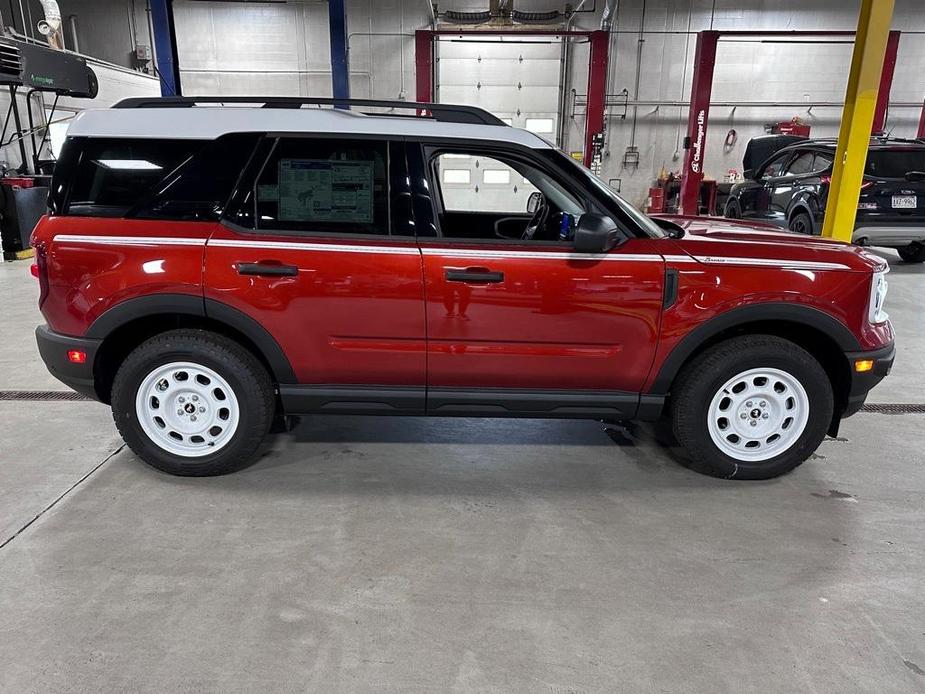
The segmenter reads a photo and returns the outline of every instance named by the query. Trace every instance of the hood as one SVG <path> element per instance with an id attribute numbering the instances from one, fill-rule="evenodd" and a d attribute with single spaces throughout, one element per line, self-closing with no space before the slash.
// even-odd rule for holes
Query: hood
<path id="1" fill-rule="evenodd" d="M 760 222 L 746 222 L 724 218 L 672 216 L 663 216 L 686 230 L 684 237 L 676 241 L 679 248 L 699 261 L 735 264 L 737 259 L 748 262 L 824 270 L 828 269 L 867 272 L 886 269 L 888 264 L 885 260 L 859 247 L 832 239 L 804 235 L 782 230 L 778 227 Z"/>

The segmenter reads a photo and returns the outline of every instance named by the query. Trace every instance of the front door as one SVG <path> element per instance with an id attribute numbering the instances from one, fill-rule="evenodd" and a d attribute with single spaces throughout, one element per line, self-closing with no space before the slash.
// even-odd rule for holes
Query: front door
<path id="1" fill-rule="evenodd" d="M 419 239 L 423 255 L 428 333 L 428 410 L 458 414 L 494 407 L 498 413 L 579 413 L 597 398 L 602 402 L 622 402 L 622 396 L 638 393 L 646 379 L 656 348 L 664 279 L 664 265 L 652 239 L 631 239 L 605 255 L 575 253 L 570 237 L 581 214 L 594 208 L 592 203 L 539 161 L 499 150 L 476 148 L 411 148 L 408 157 L 420 156 L 433 190 L 437 237 Z"/>
<path id="2" fill-rule="evenodd" d="M 288 358 L 300 388 L 286 391 L 301 402 L 289 405 L 291 410 L 335 409 L 367 401 L 371 409 L 423 410 L 425 379 L 425 325 L 421 255 L 414 240 L 402 145 L 375 140 L 285 136 L 266 140 L 252 161 L 225 220 L 207 243 L 204 287 L 208 314 L 211 301 L 236 309 L 268 330 Z M 376 389 L 383 393 L 377 404 Z"/>

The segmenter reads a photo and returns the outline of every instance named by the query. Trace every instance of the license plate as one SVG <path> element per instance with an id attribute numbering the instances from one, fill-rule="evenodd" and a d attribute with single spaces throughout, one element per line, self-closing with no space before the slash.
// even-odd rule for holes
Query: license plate
<path id="1" fill-rule="evenodd" d="M 894 196 L 892 198 L 892 207 L 895 209 L 915 209 L 917 206 L 917 196 Z"/>

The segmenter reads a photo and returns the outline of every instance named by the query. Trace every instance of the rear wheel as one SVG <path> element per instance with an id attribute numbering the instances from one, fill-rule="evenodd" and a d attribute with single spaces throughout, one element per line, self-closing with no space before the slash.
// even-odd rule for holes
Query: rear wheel
<path id="1" fill-rule="evenodd" d="M 141 459 L 156 468 L 175 475 L 194 476 L 218 475 L 238 470 L 250 464 L 272 421 L 274 400 L 272 388 L 267 372 L 251 353 L 227 338 L 201 330 L 175 330 L 151 338 L 133 351 L 122 364 L 113 383 L 112 406 L 115 423 L 126 443 Z"/>
<path id="2" fill-rule="evenodd" d="M 737 204 L 731 203 L 726 206 L 724 215 L 726 218 L 737 219 L 741 217 Z"/>
<path id="3" fill-rule="evenodd" d="M 905 247 L 897 249 L 902 261 L 910 263 L 920 263 L 925 262 L 925 245 L 918 243 L 912 243 Z"/>
<path id="4" fill-rule="evenodd" d="M 832 417 L 834 405 L 831 383 L 824 369 L 810 354 L 792 342 L 773 336 L 754 335 L 733 338 L 709 348 L 688 364 L 681 373 L 672 392 L 672 422 L 675 435 L 688 452 L 688 466 L 701 473 L 724 478 L 768 479 L 788 472 L 802 463 L 821 443 Z"/>
<path id="5" fill-rule="evenodd" d="M 812 220 L 809 214 L 805 212 L 797 212 L 791 219 L 788 226 L 791 231 L 807 235 L 813 235 L 814 232 Z"/>

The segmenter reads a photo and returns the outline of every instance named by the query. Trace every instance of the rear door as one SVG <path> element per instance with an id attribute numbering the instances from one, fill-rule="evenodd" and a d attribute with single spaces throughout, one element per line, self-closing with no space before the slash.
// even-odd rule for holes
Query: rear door
<path id="1" fill-rule="evenodd" d="M 374 411 L 398 408 L 416 412 L 423 409 L 425 380 L 425 325 L 421 256 L 414 239 L 407 177 L 401 143 L 370 139 L 283 135 L 265 139 L 248 167 L 222 224 L 206 245 L 205 300 L 223 304 L 244 313 L 268 331 L 288 357 L 299 385 L 282 393 L 293 411 L 365 406 Z"/>

